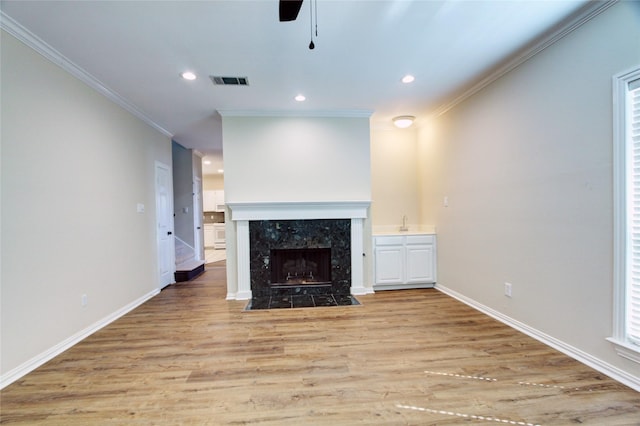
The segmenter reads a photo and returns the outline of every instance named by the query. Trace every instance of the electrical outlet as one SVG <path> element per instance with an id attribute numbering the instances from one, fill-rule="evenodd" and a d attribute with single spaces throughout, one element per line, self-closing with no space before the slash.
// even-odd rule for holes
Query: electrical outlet
<path id="1" fill-rule="evenodd" d="M 512 284 L 507 282 L 505 282 L 504 287 L 504 292 L 505 296 L 510 297 L 512 297 Z"/>
<path id="2" fill-rule="evenodd" d="M 81 297 L 81 304 L 83 307 L 87 306 L 88 302 L 88 296 L 85 294 L 84 293 Z"/>

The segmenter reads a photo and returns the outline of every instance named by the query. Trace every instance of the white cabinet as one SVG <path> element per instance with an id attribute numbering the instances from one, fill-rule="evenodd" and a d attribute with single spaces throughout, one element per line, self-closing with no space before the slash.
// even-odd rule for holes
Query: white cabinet
<path id="1" fill-rule="evenodd" d="M 224 190 L 204 190 L 203 193 L 203 212 L 219 212 L 224 211 Z"/>
<path id="2" fill-rule="evenodd" d="M 223 212 L 224 210 L 225 203 L 224 192 L 223 190 L 217 190 L 219 191 L 214 191 L 214 207 L 216 212 Z"/>
<path id="3" fill-rule="evenodd" d="M 215 224 L 204 224 L 204 244 L 206 248 L 214 248 L 215 240 L 215 227 L 214 229 Z"/>
<path id="4" fill-rule="evenodd" d="M 374 264 L 375 276 L 374 289 L 379 290 L 433 287 L 436 281 L 436 235 L 416 234 L 414 235 L 386 235 L 374 236 Z"/>
<path id="5" fill-rule="evenodd" d="M 217 223 L 213 225 L 213 233 L 214 231 L 213 240 L 213 247 L 216 249 L 221 249 L 226 247 L 225 240 L 225 223 Z"/>

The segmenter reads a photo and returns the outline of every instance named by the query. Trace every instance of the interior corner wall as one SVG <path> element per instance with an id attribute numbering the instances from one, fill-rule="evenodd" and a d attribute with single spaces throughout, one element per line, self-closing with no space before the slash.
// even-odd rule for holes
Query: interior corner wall
<path id="1" fill-rule="evenodd" d="M 194 175 L 193 152 L 174 141 L 172 143 L 173 171 L 174 214 L 174 230 L 175 236 L 190 246 L 194 248 L 194 231 L 195 227 L 193 209 L 194 205 L 193 192 L 193 179 Z"/>
<path id="2" fill-rule="evenodd" d="M 159 282 L 156 242 L 155 161 L 171 165 L 170 139 L 150 127 L 4 31 L 0 38 L 2 75 L 1 130 L 1 297 L 0 306 L 2 383 L 8 377 L 23 374 L 54 352 L 119 312 L 158 292 Z M 144 204 L 145 212 L 137 213 L 137 204 Z M 82 295 L 86 295 L 86 306 L 82 306 Z"/>
<path id="3" fill-rule="evenodd" d="M 640 63 L 640 2 L 619 2 L 435 120 L 433 128 L 420 134 L 421 178 L 429 181 L 423 189 L 425 217 L 435 220 L 438 234 L 438 284 L 541 333 L 598 362 L 640 379 L 640 365 L 618 356 L 606 338 L 612 335 L 613 254 L 612 109 L 612 76 Z M 512 283 L 512 298 L 505 297 L 504 282 Z M 449 202 L 448 208 L 442 205 L 445 195 Z"/>
<path id="4" fill-rule="evenodd" d="M 380 130 L 372 130 L 371 135 L 372 204 L 371 213 L 374 232 L 377 227 L 400 227 L 403 222 L 403 216 L 407 216 L 407 224 L 421 225 L 427 222 L 422 222 L 418 173 L 418 154 L 417 131 L 413 129 L 382 129 Z"/>

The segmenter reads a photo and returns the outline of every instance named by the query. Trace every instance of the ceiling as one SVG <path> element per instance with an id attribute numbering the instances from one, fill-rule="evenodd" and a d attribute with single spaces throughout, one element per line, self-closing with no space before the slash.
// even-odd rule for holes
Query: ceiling
<path id="1" fill-rule="evenodd" d="M 296 114 L 333 113 L 372 111 L 371 126 L 387 127 L 392 117 L 407 114 L 423 118 L 481 79 L 507 59 L 587 4 L 586 0 L 503 0 L 313 0 L 305 0 L 297 20 L 292 22 L 278 22 L 278 0 L 140 1 L 4 1 L 0 3 L 4 19 L 39 39 L 115 94 L 182 145 L 202 152 L 213 163 L 203 171 L 212 174 L 222 167 L 222 136 L 220 111 L 277 112 Z M 209 75 L 248 77 L 249 86 L 214 86 Z M 314 50 L 308 48 L 312 33 L 310 10 L 317 11 L 317 37 L 313 28 Z M 198 75 L 195 81 L 184 80 L 179 75 L 188 69 Z M 404 84 L 400 80 L 407 73 L 415 76 L 414 83 Z M 296 102 L 294 96 L 304 93 L 306 101 Z"/>

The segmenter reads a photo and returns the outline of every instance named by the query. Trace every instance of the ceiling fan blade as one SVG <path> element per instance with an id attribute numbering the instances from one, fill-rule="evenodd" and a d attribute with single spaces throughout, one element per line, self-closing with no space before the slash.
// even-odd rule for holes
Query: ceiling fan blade
<path id="1" fill-rule="evenodd" d="M 302 5 L 303 0 L 279 0 L 279 18 L 280 22 L 290 21 L 294 21 L 297 17 Z"/>

